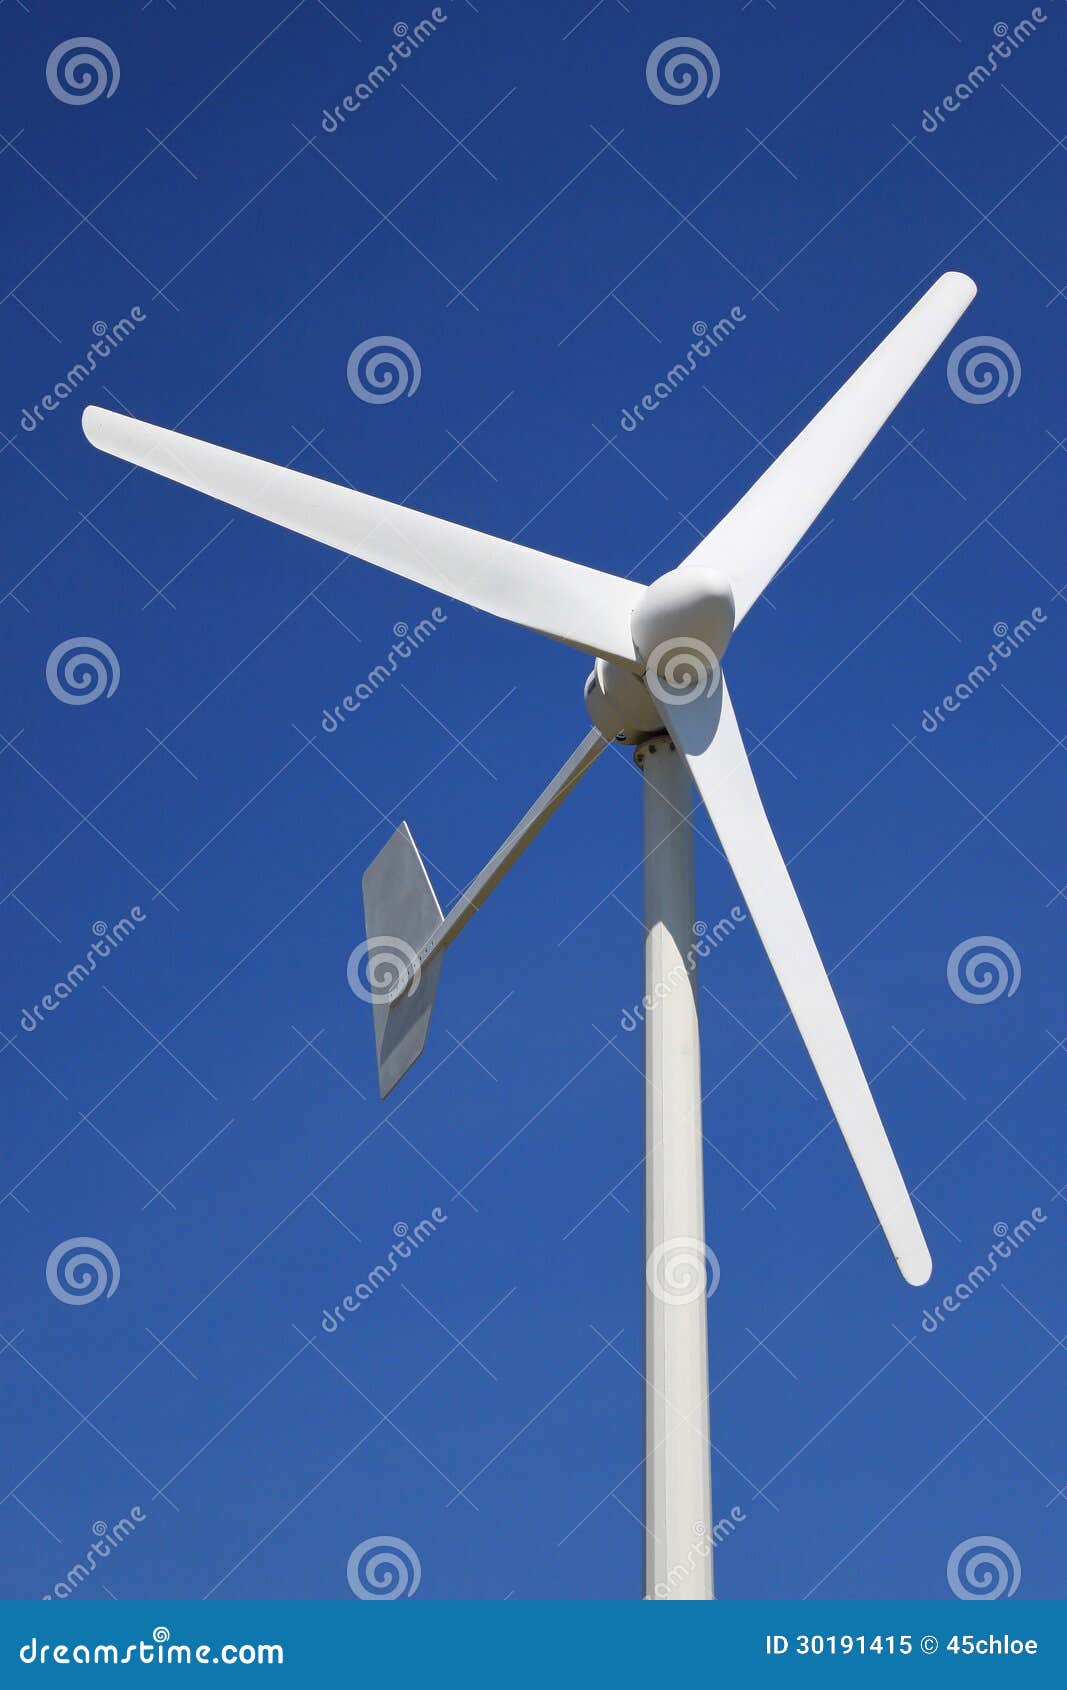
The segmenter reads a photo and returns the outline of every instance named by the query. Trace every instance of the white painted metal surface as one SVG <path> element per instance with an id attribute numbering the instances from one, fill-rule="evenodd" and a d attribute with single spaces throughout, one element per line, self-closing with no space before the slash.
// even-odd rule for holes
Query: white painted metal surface
<path id="1" fill-rule="evenodd" d="M 705 1250 L 699 1028 L 696 996 L 695 909 L 691 783 L 684 759 L 662 735 L 637 751 L 644 775 L 645 971 L 646 991 L 645 1052 L 645 1598 L 705 1600 L 713 1596 L 707 1329 L 707 1290 L 713 1283 Z"/>
<path id="2" fill-rule="evenodd" d="M 101 450 L 470 605 L 597 655 L 631 666 L 636 663 L 629 625 L 631 610 L 645 589 L 638 584 L 314 477 L 91 405 L 83 413 L 83 429 L 90 442 Z"/>
<path id="3" fill-rule="evenodd" d="M 590 732 L 445 916 L 441 910 L 421 856 L 404 821 L 363 874 L 363 894 L 369 972 L 378 978 L 379 988 L 372 996 L 380 1094 L 384 1100 L 424 1050 L 444 950 L 451 944 L 607 746 L 600 732 Z"/>
<path id="4" fill-rule="evenodd" d="M 724 679 L 715 696 L 663 708 L 675 739 L 685 756 L 843 1135 L 903 1276 L 914 1286 L 925 1283 L 933 1269 L 929 1250 L 836 998 L 760 798 Z"/>
<path id="5" fill-rule="evenodd" d="M 974 298 L 977 290 L 971 278 L 952 271 L 941 276 L 708 536 L 694 549 L 682 567 L 701 565 L 722 569 L 732 584 L 738 625 L 780 568 Z"/>
<path id="6" fill-rule="evenodd" d="M 600 731 L 592 730 L 527 811 L 507 838 L 418 949 L 415 962 L 423 968 L 454 940 L 499 884 L 508 870 L 522 854 L 587 771 L 608 746 Z M 405 992 L 412 973 L 410 967 L 399 976 L 389 995 L 393 1002 Z"/>
<path id="7" fill-rule="evenodd" d="M 419 967 L 417 986 L 402 997 L 388 994 L 387 983 L 402 977 L 410 984 L 412 963 L 442 919 L 442 912 L 427 872 L 406 823 L 402 822 L 363 874 L 362 887 L 367 940 L 367 975 L 377 988 L 365 994 L 372 1003 L 380 1094 L 385 1099 L 425 1047 L 440 969 L 440 958 L 428 959 Z"/>

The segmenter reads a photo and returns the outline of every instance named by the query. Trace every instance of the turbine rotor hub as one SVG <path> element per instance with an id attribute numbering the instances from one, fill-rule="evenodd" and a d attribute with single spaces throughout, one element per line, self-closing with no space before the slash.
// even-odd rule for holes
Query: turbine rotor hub
<path id="1" fill-rule="evenodd" d="M 680 671 L 691 671 L 689 686 L 699 684 L 702 674 L 717 682 L 719 666 L 735 625 L 734 595 L 726 577 L 714 568 L 701 565 L 684 565 L 653 582 L 632 612 L 631 627 L 636 652 L 646 666 L 648 683 L 655 692 L 656 678 L 671 689 L 683 678 Z"/>
<path id="2" fill-rule="evenodd" d="M 659 704 L 681 703 L 716 692 L 721 675 L 720 660 L 733 631 L 735 616 L 733 593 L 725 576 L 708 566 L 682 566 L 651 584 L 632 613 L 631 628 L 637 658 L 646 666 L 643 677 L 622 665 L 599 658 L 585 685 L 585 703 L 591 719 L 605 738 L 634 745 L 666 730 Z"/>

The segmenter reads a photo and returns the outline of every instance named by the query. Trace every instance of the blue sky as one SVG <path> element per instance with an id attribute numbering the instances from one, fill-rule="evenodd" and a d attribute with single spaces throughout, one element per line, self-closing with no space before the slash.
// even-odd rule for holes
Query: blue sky
<path id="1" fill-rule="evenodd" d="M 992 48 L 1001 16 L 953 0 L 667 8 L 639 0 L 554 0 L 523 10 L 463 1 L 333 134 L 321 120 L 390 51 L 397 14 L 367 5 L 166 2 L 89 11 L 64 3 L 2 10 L 5 395 L 3 996 L 2 1594 L 40 1597 L 87 1551 L 97 1525 L 145 1516 L 78 1596 L 350 1598 L 346 1562 L 365 1539 L 401 1538 L 422 1566 L 417 1598 L 634 1599 L 641 1590 L 642 1051 L 620 1020 L 641 993 L 639 778 L 625 752 L 607 754 L 447 958 L 426 1055 L 386 1106 L 377 1100 L 369 1010 L 348 991 L 345 962 L 363 935 L 359 877 L 401 817 L 409 821 L 447 904 L 585 733 L 582 657 L 94 454 L 79 431 L 82 402 L 105 404 L 646 582 L 681 560 L 927 284 L 948 267 L 974 275 L 979 298 L 731 647 L 727 672 L 762 790 L 931 1241 L 935 1274 L 918 1292 L 896 1275 L 750 923 L 742 923 L 702 969 L 707 1213 L 722 1280 L 709 1306 L 716 1516 L 744 1515 L 717 1559 L 722 1597 L 949 1597 L 946 1562 L 970 1538 L 1000 1538 L 1018 1560 L 1022 1597 L 1062 1596 L 1067 1555 L 1063 1322 L 1063 770 L 1064 228 L 1065 8 L 1048 0 L 1041 25 L 929 133 L 921 122 Z M 44 1267 L 57 1244 L 83 1236 L 106 1242 L 120 1266 L 115 1293 L 72 1306 L 50 1293 Z M 345 379 L 352 348 L 387 335 L 415 349 L 418 389 L 385 405 L 362 402 Z M 649 54 L 680 35 L 705 41 L 721 68 L 714 96 L 670 105 L 645 80 Z M 45 681 L 50 652 L 84 635 L 107 645 L 120 671 L 112 694 L 72 708 Z M 74 104 L 50 91 L 45 62 L 63 40 L 105 33 L 112 93 Z M 629 433 L 619 419 L 690 347 L 693 323 L 744 317 L 690 382 Z M 437 1206 L 448 1220 L 338 1333 L 319 1320 Z M 321 720 L 435 604 L 447 612 L 431 638 L 331 736 Z M 978 935 L 997 939 L 1014 987 L 972 1004 L 949 988 L 949 956 Z M 66 1002 L 27 1032 L 21 1015 L 135 906 L 145 917 Z M 1046 1218 L 972 1298 L 925 1332 L 922 1318 L 1036 1206 Z M 1013 392 L 954 392 L 947 354 L 967 337 L 995 338 Z M 1034 629 L 933 733 L 922 720 L 1025 616 Z M 23 424 L 107 324 L 135 324 L 79 391 Z M 699 914 L 712 925 L 738 898 L 706 825 L 697 846 Z"/>

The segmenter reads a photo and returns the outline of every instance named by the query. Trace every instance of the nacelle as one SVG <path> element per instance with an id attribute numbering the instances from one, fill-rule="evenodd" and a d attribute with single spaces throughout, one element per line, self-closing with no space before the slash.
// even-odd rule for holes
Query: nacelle
<path id="1" fill-rule="evenodd" d="M 606 740 L 635 744 L 665 730 L 655 701 L 642 679 L 631 670 L 604 659 L 598 659 L 586 682 L 585 691 L 586 708 L 594 725 Z"/>

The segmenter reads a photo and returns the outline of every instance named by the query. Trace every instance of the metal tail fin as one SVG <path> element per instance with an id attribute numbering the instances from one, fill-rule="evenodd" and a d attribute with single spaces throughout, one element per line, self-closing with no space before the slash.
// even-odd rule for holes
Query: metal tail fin
<path id="1" fill-rule="evenodd" d="M 377 989 L 372 997 L 380 1092 L 384 1100 L 424 1049 L 442 958 L 440 951 L 422 968 L 420 953 L 442 922 L 442 912 L 426 870 L 406 823 L 402 823 L 367 869 L 362 882 L 367 941 L 367 973 Z M 415 982 L 391 1004 L 383 996 L 398 977 L 414 967 Z"/>

